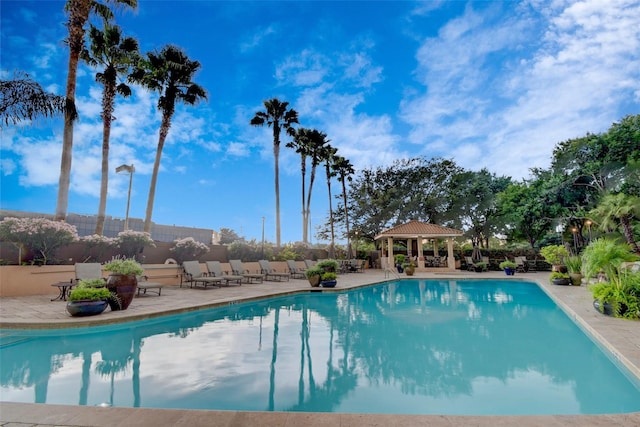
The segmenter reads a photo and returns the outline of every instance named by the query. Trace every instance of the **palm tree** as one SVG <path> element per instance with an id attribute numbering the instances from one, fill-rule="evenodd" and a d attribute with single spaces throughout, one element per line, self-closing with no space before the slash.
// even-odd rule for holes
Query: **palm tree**
<path id="1" fill-rule="evenodd" d="M 349 160 L 341 156 L 336 155 L 332 166 L 334 171 L 338 176 L 342 186 L 342 192 L 345 215 L 345 221 L 347 240 L 347 255 L 350 259 L 352 256 L 352 249 L 350 241 L 350 232 L 347 201 L 346 180 L 351 181 L 352 179 L 351 175 L 355 174 L 355 170 Z"/>
<path id="2" fill-rule="evenodd" d="M 330 146 L 329 144 L 323 147 L 321 154 L 321 158 L 325 163 L 325 169 L 328 188 L 329 204 L 331 242 L 329 252 L 329 258 L 335 258 L 335 238 L 333 216 L 332 205 L 331 182 L 331 178 L 336 176 L 333 166 L 337 149 Z"/>
<path id="3" fill-rule="evenodd" d="M 172 45 L 167 45 L 158 52 L 148 52 L 145 59 L 141 60 L 130 77 L 130 81 L 138 83 L 150 90 L 157 91 L 160 95 L 158 102 L 158 108 L 162 113 L 162 117 L 156 154 L 147 204 L 144 226 L 144 232 L 150 232 L 157 179 L 163 147 L 171 125 L 171 120 L 175 110 L 175 104 L 179 101 L 189 105 L 194 105 L 202 99 L 208 99 L 205 89 L 192 81 L 194 74 L 200 69 L 201 65 L 198 61 L 191 61 L 179 47 Z"/>
<path id="4" fill-rule="evenodd" d="M 11 80 L 0 80 L 0 98 L 2 102 L 0 104 L 0 130 L 5 125 L 16 124 L 24 120 L 33 120 L 39 116 L 50 117 L 64 112 L 65 105 L 65 101 L 64 97 L 45 92 L 41 86 L 29 74 L 22 72 L 15 72 Z"/>
<path id="5" fill-rule="evenodd" d="M 279 161 L 280 137 L 281 130 L 285 129 L 288 134 L 293 137 L 295 133 L 295 129 L 291 126 L 298 123 L 298 113 L 292 109 L 288 109 L 289 102 L 281 102 L 276 98 L 264 101 L 265 111 L 256 112 L 255 116 L 251 119 L 250 124 L 254 126 L 262 126 L 266 125 L 272 127 L 273 135 L 273 145 L 275 168 L 275 184 L 276 206 L 276 245 L 279 249 L 281 245 L 280 218 L 279 187 Z"/>
<path id="6" fill-rule="evenodd" d="M 308 227 L 310 215 L 310 207 L 312 191 L 317 167 L 321 162 L 323 158 L 323 151 L 326 144 L 330 141 L 326 139 L 327 135 L 326 134 L 315 129 L 308 131 L 309 142 L 308 153 L 311 160 L 311 168 L 309 190 L 307 195 L 306 206 L 303 210 L 304 215 L 303 222 L 304 227 Z"/>
<path id="7" fill-rule="evenodd" d="M 117 83 L 118 76 L 127 75 L 131 67 L 139 57 L 138 50 L 138 43 L 133 37 L 122 37 L 121 30 L 118 26 L 112 26 L 105 22 L 104 27 L 104 32 L 92 25 L 89 32 L 90 48 L 82 51 L 81 58 L 93 67 L 101 65 L 104 70 L 96 73 L 96 81 L 103 85 L 102 107 L 103 131 L 101 185 L 100 197 L 95 234 L 102 235 L 104 227 L 108 184 L 109 160 L 109 147 L 111 124 L 113 118 L 114 105 L 116 93 L 126 97 L 131 95 L 131 88 L 124 83 Z"/>
<path id="8" fill-rule="evenodd" d="M 616 228 L 620 225 L 626 240 L 636 254 L 640 254 L 640 248 L 634 238 L 633 229 L 631 222 L 634 218 L 640 218 L 640 197 L 627 195 L 623 193 L 613 194 L 610 193 L 605 195 L 599 204 L 590 214 L 600 218 L 600 227 L 604 232 Z"/>
<path id="9" fill-rule="evenodd" d="M 286 148 L 293 148 L 301 157 L 301 165 L 302 189 L 301 194 L 302 216 L 302 239 L 303 243 L 308 243 L 308 235 L 307 233 L 308 229 L 306 221 L 307 217 L 305 210 L 305 199 L 306 189 L 305 185 L 306 169 L 306 160 L 310 153 L 310 143 L 308 134 L 310 130 L 306 128 L 298 128 L 295 132 L 292 141 L 286 144 Z"/>
<path id="10" fill-rule="evenodd" d="M 103 0 L 103 3 L 95 0 L 68 0 L 65 6 L 68 16 L 68 21 L 67 25 L 69 33 L 67 41 L 69 45 L 69 56 L 66 86 L 66 100 L 60 173 L 55 219 L 60 221 L 65 220 L 67 212 L 72 158 L 73 138 L 73 125 L 77 115 L 75 107 L 76 78 L 79 59 L 84 45 L 84 27 L 92 12 L 107 20 L 113 19 L 113 13 L 106 4 L 118 6 L 127 6 L 133 9 L 137 8 L 137 0 Z"/>

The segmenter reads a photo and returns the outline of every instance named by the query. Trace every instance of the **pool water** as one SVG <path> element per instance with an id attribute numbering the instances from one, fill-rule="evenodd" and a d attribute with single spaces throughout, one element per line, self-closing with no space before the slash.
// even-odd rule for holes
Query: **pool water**
<path id="1" fill-rule="evenodd" d="M 41 331 L 2 330 L 0 346 L 0 399 L 4 401 L 75 405 L 257 411 L 300 411 L 358 413 L 499 415 L 522 414 L 596 414 L 640 411 L 640 382 L 609 358 L 537 285 L 528 282 L 469 280 L 403 280 L 337 293 L 310 293 L 103 327 Z"/>

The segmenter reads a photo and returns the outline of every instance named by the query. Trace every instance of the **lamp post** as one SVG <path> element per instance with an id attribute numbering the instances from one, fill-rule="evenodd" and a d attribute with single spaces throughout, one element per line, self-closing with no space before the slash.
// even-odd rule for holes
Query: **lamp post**
<path id="1" fill-rule="evenodd" d="M 573 239 L 575 255 L 576 254 L 578 253 L 577 248 L 577 239 L 576 237 L 577 233 L 577 229 L 578 228 L 574 227 L 572 229 L 572 233 Z"/>
<path id="2" fill-rule="evenodd" d="M 591 229 L 592 221 L 587 219 L 586 224 L 588 228 L 589 243 L 591 243 L 592 237 L 591 233 Z"/>
<path id="3" fill-rule="evenodd" d="M 263 215 L 262 220 L 262 238 L 261 255 L 261 259 L 264 259 L 264 238 L 265 240 L 264 234 L 265 218 Z"/>
<path id="4" fill-rule="evenodd" d="M 359 240 L 358 231 L 355 231 L 355 238 L 356 242 L 355 243 L 355 247 L 354 254 L 355 254 L 354 258 L 357 258 L 358 256 L 358 248 Z"/>
<path id="5" fill-rule="evenodd" d="M 129 215 L 130 201 L 132 185 L 132 180 L 135 169 L 133 164 L 129 165 L 122 165 L 117 167 L 115 171 L 119 173 L 123 171 L 128 172 L 130 176 L 129 183 L 127 202 L 125 218 L 124 231 L 128 230 L 128 223 Z"/>

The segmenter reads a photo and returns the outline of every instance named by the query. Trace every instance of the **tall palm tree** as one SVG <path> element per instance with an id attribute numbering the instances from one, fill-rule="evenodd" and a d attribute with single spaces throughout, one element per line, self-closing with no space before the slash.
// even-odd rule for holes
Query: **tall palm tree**
<path id="1" fill-rule="evenodd" d="M 92 25 L 89 32 L 90 47 L 82 51 L 81 58 L 93 67 L 102 66 L 103 70 L 96 73 L 96 81 L 103 85 L 102 108 L 103 131 L 101 185 L 100 197 L 95 234 L 102 235 L 104 227 L 108 184 L 110 132 L 114 108 L 115 98 L 117 94 L 127 97 L 131 95 L 131 89 L 126 83 L 117 81 L 118 76 L 126 76 L 139 57 L 138 43 L 133 37 L 123 37 L 120 27 L 104 22 L 104 32 Z"/>
<path id="2" fill-rule="evenodd" d="M 333 166 L 335 159 L 337 149 L 329 145 L 323 147 L 321 154 L 321 158 L 324 162 L 328 189 L 329 203 L 330 228 L 331 242 L 329 252 L 329 258 L 335 258 L 335 239 L 333 215 L 332 205 L 331 182 L 331 178 L 336 176 Z"/>
<path id="3" fill-rule="evenodd" d="M 309 135 L 310 129 L 304 128 L 298 128 L 295 132 L 292 141 L 286 144 L 286 148 L 293 148 L 301 157 L 301 168 L 302 188 L 301 195 L 302 217 L 302 239 L 303 243 L 308 243 L 308 229 L 306 220 L 307 216 L 305 212 L 306 178 L 306 163 L 307 158 L 310 154 L 310 146 Z"/>
<path id="4" fill-rule="evenodd" d="M 65 6 L 68 16 L 68 28 L 69 36 L 67 41 L 69 45 L 69 56 L 66 86 L 66 103 L 64 120 L 63 141 L 58 192 L 55 217 L 56 220 L 65 220 L 67 212 L 72 158 L 73 138 L 73 125 L 77 115 L 75 107 L 75 98 L 78 62 L 84 45 L 85 24 L 87 23 L 92 12 L 107 20 L 113 19 L 113 12 L 107 5 L 137 8 L 137 0 L 105 0 L 101 2 L 94 0 L 68 0 Z"/>
<path id="5" fill-rule="evenodd" d="M 636 254 L 640 254 L 640 248 L 634 238 L 632 221 L 635 217 L 637 221 L 640 217 L 640 198 L 622 193 L 614 194 L 609 193 L 605 195 L 597 207 L 591 213 L 600 219 L 600 228 L 604 231 L 615 229 L 620 225 L 626 240 Z"/>
<path id="6" fill-rule="evenodd" d="M 279 168 L 279 160 L 280 138 L 281 130 L 284 128 L 288 135 L 293 137 L 295 133 L 293 126 L 294 123 L 298 124 L 298 113 L 293 109 L 288 109 L 289 102 L 281 102 L 276 98 L 264 101 L 265 111 L 256 112 L 255 116 L 251 119 L 250 124 L 254 126 L 262 126 L 266 125 L 272 127 L 273 135 L 273 143 L 275 179 L 276 211 L 276 246 L 279 248 L 281 244 L 280 219 Z"/>
<path id="7" fill-rule="evenodd" d="M 138 83 L 148 89 L 159 93 L 158 108 L 162 113 L 162 117 L 156 154 L 147 204 L 144 226 L 144 232 L 150 232 L 152 215 L 158 174 L 163 147 L 171 125 L 171 120 L 174 113 L 176 102 L 182 102 L 187 105 L 194 105 L 201 100 L 208 98 L 205 89 L 192 81 L 194 74 L 200 69 L 201 65 L 198 61 L 191 61 L 179 46 L 167 45 L 158 52 L 148 52 L 145 58 L 140 61 L 130 77 L 130 81 Z"/>
<path id="8" fill-rule="evenodd" d="M 350 227 L 349 223 L 347 199 L 346 184 L 346 180 L 350 181 L 352 180 L 352 176 L 355 172 L 353 166 L 348 159 L 338 155 L 336 155 L 332 166 L 334 171 L 338 176 L 341 183 L 344 208 L 346 232 L 347 238 L 347 255 L 350 259 L 353 254 L 350 239 Z"/>
<path id="9" fill-rule="evenodd" d="M 306 202 L 306 206 L 303 210 L 305 215 L 303 219 L 304 226 L 308 228 L 310 215 L 310 207 L 312 191 L 317 167 L 322 161 L 324 148 L 329 141 L 326 139 L 327 135 L 326 134 L 315 129 L 309 131 L 308 135 L 309 139 L 308 154 L 311 160 L 311 167 L 309 189 Z"/>

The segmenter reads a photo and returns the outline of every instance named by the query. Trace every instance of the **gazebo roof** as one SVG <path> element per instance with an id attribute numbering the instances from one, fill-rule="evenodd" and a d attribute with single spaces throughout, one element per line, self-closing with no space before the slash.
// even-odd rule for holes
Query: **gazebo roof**
<path id="1" fill-rule="evenodd" d="M 418 238 L 416 237 L 428 238 L 457 237 L 463 235 L 462 231 L 433 224 L 413 220 L 409 222 L 386 230 L 374 237 L 374 240 L 391 237 L 404 239 L 409 238 Z"/>

